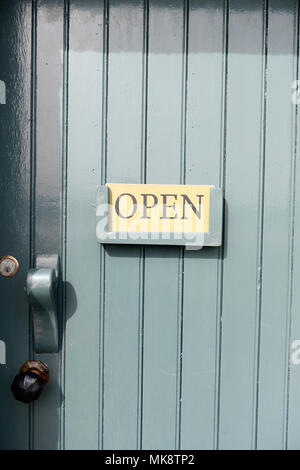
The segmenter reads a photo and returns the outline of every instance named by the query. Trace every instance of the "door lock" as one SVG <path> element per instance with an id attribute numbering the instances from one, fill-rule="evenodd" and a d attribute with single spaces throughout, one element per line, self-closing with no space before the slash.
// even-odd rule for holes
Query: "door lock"
<path id="1" fill-rule="evenodd" d="M 0 274 L 5 277 L 12 277 L 18 272 L 19 268 L 19 264 L 17 260 L 17 259 L 10 255 L 5 255 L 7 256 L 3 256 L 0 260 Z"/>

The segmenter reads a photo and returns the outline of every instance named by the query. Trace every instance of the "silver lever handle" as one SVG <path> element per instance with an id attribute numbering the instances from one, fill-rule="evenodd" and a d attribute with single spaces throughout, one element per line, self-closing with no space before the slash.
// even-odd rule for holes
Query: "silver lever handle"
<path id="1" fill-rule="evenodd" d="M 38 353 L 53 353 L 58 352 L 58 332 L 57 309 L 58 305 L 57 298 L 59 270 L 59 259 L 58 255 L 38 255 L 36 259 L 36 269 L 30 269 L 27 276 L 26 289 L 27 298 L 32 307 L 33 317 L 34 339 L 35 351 Z"/>

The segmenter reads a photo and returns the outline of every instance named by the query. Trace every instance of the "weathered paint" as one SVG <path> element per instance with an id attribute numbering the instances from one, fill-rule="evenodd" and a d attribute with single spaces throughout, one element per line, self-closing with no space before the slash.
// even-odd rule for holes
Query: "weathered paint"
<path id="1" fill-rule="evenodd" d="M 299 407 L 300 366 L 290 362 L 291 344 L 300 338 L 298 279 L 300 275 L 298 128 L 297 107 L 292 100 L 292 82 L 298 78 L 298 2 L 294 0 L 173 0 L 167 1 L 149 0 L 48 0 L 30 1 L 1 1 L 1 23 L 0 80 L 6 84 L 6 104 L 0 105 L 1 191 L 2 210 L 1 253 L 17 257 L 21 271 L 11 279 L 0 278 L 1 300 L 0 340 L 6 344 L 6 364 L 0 364 L 0 413 L 0 448 L 156 448 L 209 449 L 300 448 Z M 225 190 L 224 246 L 187 252 L 179 246 L 98 246 L 95 229 L 96 193 L 105 182 L 145 184 L 212 184 Z M 24 287 L 26 274 L 38 253 L 58 253 L 62 260 L 60 324 L 61 353 L 36 356 L 49 365 L 52 379 L 40 400 L 31 408 L 14 401 L 8 387 L 21 364 L 35 355 Z"/>

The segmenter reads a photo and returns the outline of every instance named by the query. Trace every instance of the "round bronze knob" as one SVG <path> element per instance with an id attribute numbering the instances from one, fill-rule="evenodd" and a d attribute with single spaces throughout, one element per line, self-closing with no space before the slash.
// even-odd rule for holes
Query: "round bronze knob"
<path id="1" fill-rule="evenodd" d="M 49 381 L 49 369 L 47 365 L 40 361 L 28 361 L 20 368 L 20 372 L 15 377 L 11 386 L 11 390 L 15 398 L 19 401 L 25 403 L 29 403 L 38 399 L 43 389 L 45 384 Z"/>

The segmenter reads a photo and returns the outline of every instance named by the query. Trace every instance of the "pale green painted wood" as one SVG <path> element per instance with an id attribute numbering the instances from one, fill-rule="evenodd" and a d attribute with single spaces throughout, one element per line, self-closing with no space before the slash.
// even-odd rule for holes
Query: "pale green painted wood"
<path id="1" fill-rule="evenodd" d="M 70 7 L 69 77 L 68 86 L 68 140 L 67 185 L 66 268 L 66 287 L 67 319 L 65 337 L 65 387 L 64 392 L 65 420 L 64 425 L 65 449 L 98 449 L 99 416 L 101 412 L 99 381 L 99 331 L 100 275 L 99 248 L 95 242 L 95 198 L 97 187 L 101 179 L 100 168 L 101 142 L 101 118 L 103 7 L 100 1 L 89 1 L 89 9 L 82 8 L 81 1 L 71 1 Z"/>
<path id="2" fill-rule="evenodd" d="M 105 286 L 103 286 L 105 303 L 104 313 L 104 370 L 99 372 L 104 374 L 103 380 L 104 386 L 103 446 L 106 449 L 133 449 L 139 446 L 139 418 L 140 414 L 139 377 L 139 329 L 140 303 L 139 295 L 140 265 L 140 247 L 106 246 L 105 254 Z M 123 4 L 118 1 L 109 1 L 109 37 L 107 132 L 107 152 L 106 181 L 120 183 L 139 183 L 141 178 L 142 118 L 143 29 L 143 1 L 139 0 Z"/>
<path id="3" fill-rule="evenodd" d="M 145 252 L 145 272 L 144 329 L 144 369 L 143 392 L 143 449 L 175 449 L 175 433 L 177 402 L 176 386 L 177 382 L 177 338 L 179 325 L 177 320 L 178 310 L 178 276 L 179 266 L 177 249 L 172 247 L 146 247 Z"/>
<path id="4" fill-rule="evenodd" d="M 1 299 L 6 311 L 1 315 L 0 339 L 7 341 L 7 367 L 1 365 L 0 448 L 170 448 L 299 448 L 299 365 L 289 363 L 291 342 L 300 339 L 298 282 L 299 274 L 299 174 L 296 160 L 299 126 L 291 95 L 299 59 L 296 54 L 298 19 L 296 0 L 244 1 L 149 1 L 149 25 L 147 1 L 136 0 L 130 2 L 70 0 L 70 34 L 68 38 L 68 2 L 44 0 L 32 4 L 37 7 L 36 43 L 30 44 L 32 12 L 29 2 L 1 2 L 8 31 L 4 28 L 0 80 L 6 81 L 7 105 L 0 105 L 2 158 L 1 169 L 3 192 L 1 250 L 15 254 L 21 262 L 21 271 L 13 280 L 0 279 Z M 107 181 L 126 182 L 211 184 L 222 185 L 224 175 L 226 201 L 224 251 L 208 248 L 198 252 L 185 252 L 175 247 L 98 247 L 95 229 L 96 188 Z M 45 250 L 62 254 L 66 300 L 66 328 L 61 356 L 38 356 L 50 365 L 52 380 L 33 409 L 14 401 L 8 388 L 20 365 L 31 356 L 32 340 L 28 332 L 28 305 L 22 289 L 32 256 Z M 36 77 L 33 69 L 32 124 L 30 131 L 30 67 L 37 46 Z M 33 139 L 31 168 L 34 178 L 30 183 L 30 133 Z M 69 38 L 69 65 L 62 48 Z M 30 207 L 30 184 L 37 208 Z M 229 12 L 227 57 L 227 4 Z M 19 175 L 18 186 L 11 183 Z M 188 57 L 182 56 L 187 45 Z"/>
<path id="5" fill-rule="evenodd" d="M 300 336 L 299 295 L 300 291 L 297 287 L 299 283 L 299 220 L 299 191 L 298 187 L 299 183 L 300 170 L 299 161 L 299 116 L 298 118 L 299 107 L 294 102 L 293 115 L 293 130 L 294 152 L 291 170 L 291 202 L 290 211 L 292 224 L 290 228 L 291 231 L 290 236 L 292 255 L 290 259 L 292 263 L 292 276 L 290 286 L 289 306 L 291 315 L 288 348 L 286 352 L 289 363 L 289 371 L 287 387 L 288 405 L 287 442 L 287 449 L 299 450 L 300 416 L 299 398 L 300 376 L 300 367 L 299 354 Z M 294 13 L 295 26 L 294 57 L 294 79 L 299 79 L 299 4 Z"/>
<path id="6" fill-rule="evenodd" d="M 0 449 L 27 449 L 30 443 L 29 428 L 29 407 L 15 401 L 10 390 L 12 380 L 22 364 L 29 358 L 29 311 L 25 293 L 23 289 L 30 260 L 30 107 L 31 85 L 31 44 L 30 40 L 31 22 L 31 4 L 14 1 L 2 1 L 0 5 L 0 39 L 1 43 L 0 56 L 0 78 L 6 85 L 6 104 L 0 104 L 0 175 L 1 207 L 0 256 L 11 254 L 18 259 L 21 268 L 14 278 L 0 278 L 1 313 L 0 320 L 0 339 L 6 343 L 6 365 L 0 365 Z"/>
<path id="7" fill-rule="evenodd" d="M 62 172 L 63 93 L 63 56 L 62 52 L 64 39 L 64 2 L 60 0 L 50 1 L 39 1 L 34 14 L 36 18 L 36 74 L 38 78 L 36 85 L 36 158 L 35 227 L 35 253 L 51 254 L 55 253 L 59 254 L 61 259 L 62 249 L 61 250 Z M 60 359 L 59 354 L 41 354 L 34 357 L 48 364 L 51 375 L 51 380 L 38 402 L 34 403 L 34 422 L 33 445 L 34 449 L 60 449 L 60 434 L 61 408 L 63 401 L 60 379 Z M 59 326 L 62 326 L 62 311 L 61 304 L 58 313 Z"/>
<path id="8" fill-rule="evenodd" d="M 142 439 L 143 449 L 174 449 L 176 445 L 176 438 L 178 422 L 179 378 L 178 362 L 180 358 L 180 342 L 178 342 L 178 330 L 180 326 L 180 310 L 179 287 L 181 278 L 179 257 L 181 249 L 170 247 L 146 247 L 145 253 L 144 339 L 143 398 L 143 426 Z M 150 1 L 149 18 L 148 104 L 147 127 L 147 164 L 146 183 L 180 183 L 182 163 L 181 158 L 182 70 L 183 32 L 183 2 L 179 0 L 166 4 L 156 1 Z"/>
<path id="9" fill-rule="evenodd" d="M 104 422 L 103 427 L 104 437 L 103 448 L 108 449 L 133 449 L 137 448 L 138 426 L 138 363 L 139 357 L 138 350 L 139 329 L 138 331 L 139 309 L 139 251 L 138 247 L 126 248 L 119 246 L 110 247 L 106 249 L 105 292 L 105 301 L 104 372 Z"/>
<path id="10" fill-rule="evenodd" d="M 229 5 L 228 46 L 228 67 L 226 141 L 225 195 L 226 203 L 223 275 L 222 326 L 219 428 L 219 448 L 224 449 L 248 449 L 254 447 L 255 432 L 256 402 L 257 323 L 258 317 L 256 296 L 258 291 L 258 239 L 262 234 L 258 233 L 259 211 L 259 195 L 261 158 L 262 100 L 262 91 L 263 64 L 261 55 L 263 50 L 263 10 L 261 1 L 252 2 L 250 7 L 245 11 L 240 1 L 231 1 Z"/>
<path id="11" fill-rule="evenodd" d="M 218 323 L 219 319 L 218 304 L 219 287 L 218 280 L 218 249 L 204 248 L 199 252 L 185 252 L 184 269 L 183 328 L 182 402 L 181 431 L 181 449 L 212 449 L 215 444 L 218 390 L 217 386 L 218 362 Z M 223 158 L 222 149 L 222 93 L 224 93 L 224 71 L 223 52 L 224 18 L 223 1 L 191 1 L 189 5 L 188 68 L 187 93 L 186 150 L 186 184 L 200 184 L 203 180 L 210 184 L 219 185 L 221 174 L 220 164 Z"/>
<path id="12" fill-rule="evenodd" d="M 288 370 L 289 336 L 288 295 L 291 276 L 289 261 L 290 215 L 289 208 L 290 202 L 291 162 L 294 157 L 293 134 L 293 104 L 291 100 L 291 87 L 294 69 L 293 57 L 294 47 L 294 15 L 297 3 L 295 0 L 285 1 L 271 0 L 269 4 L 268 27 L 267 93 L 266 112 L 266 135 L 264 205 L 264 225 L 263 242 L 261 324 L 259 370 L 258 426 L 257 447 L 265 449 L 277 449 L 286 447 L 287 403 L 286 385 Z M 280 27 L 280 41 L 277 40 Z"/>

